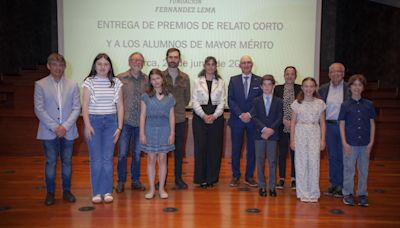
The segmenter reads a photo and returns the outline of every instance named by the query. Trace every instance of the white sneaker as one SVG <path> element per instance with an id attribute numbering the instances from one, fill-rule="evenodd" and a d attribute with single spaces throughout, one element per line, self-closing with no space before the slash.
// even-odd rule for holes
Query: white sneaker
<path id="1" fill-rule="evenodd" d="M 113 202 L 113 197 L 111 193 L 106 193 L 104 196 L 104 201 L 105 203 L 109 203 Z"/>
<path id="2" fill-rule="evenodd" d="M 95 195 L 97 196 L 92 197 L 92 202 L 96 204 L 99 203 L 103 202 L 102 201 L 102 198 L 100 194 Z"/>

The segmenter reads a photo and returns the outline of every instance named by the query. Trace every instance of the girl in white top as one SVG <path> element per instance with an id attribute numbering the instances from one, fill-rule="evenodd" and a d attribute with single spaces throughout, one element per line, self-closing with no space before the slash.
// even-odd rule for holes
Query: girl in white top
<path id="1" fill-rule="evenodd" d="M 326 129 L 325 122 L 325 112 L 326 106 L 323 100 L 319 98 L 317 91 L 317 84 L 314 78 L 308 77 L 302 81 L 302 90 L 296 100 L 292 103 L 291 107 L 293 111 L 292 116 L 290 130 L 290 146 L 295 152 L 296 191 L 297 197 L 303 202 L 318 202 L 320 195 L 319 183 L 320 169 L 320 151 L 325 148 L 325 133 Z"/>
<path id="2" fill-rule="evenodd" d="M 104 202 L 109 203 L 113 201 L 112 193 L 113 189 L 113 161 L 114 147 L 120 135 L 123 124 L 123 113 L 124 115 L 122 92 L 121 88 L 122 84 L 120 80 L 114 76 L 111 60 L 106 53 L 101 53 L 96 56 L 93 62 L 91 70 L 89 74 L 85 79 L 83 85 L 83 92 L 82 113 L 85 127 L 84 131 L 89 149 L 92 192 L 93 197 L 91 202 L 96 203 L 101 203 L 104 199 Z"/>

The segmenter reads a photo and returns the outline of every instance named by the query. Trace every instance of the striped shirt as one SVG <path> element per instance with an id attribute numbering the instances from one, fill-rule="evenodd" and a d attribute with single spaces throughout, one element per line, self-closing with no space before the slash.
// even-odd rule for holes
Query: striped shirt
<path id="1" fill-rule="evenodd" d="M 100 115 L 113 114 L 117 112 L 116 104 L 118 101 L 118 94 L 123 84 L 121 82 L 117 77 L 113 78 L 115 83 L 113 87 L 110 87 L 110 82 L 108 78 L 104 78 L 96 76 L 94 77 L 90 77 L 85 80 L 82 86 L 88 88 L 90 93 L 89 106 L 89 114 Z"/>

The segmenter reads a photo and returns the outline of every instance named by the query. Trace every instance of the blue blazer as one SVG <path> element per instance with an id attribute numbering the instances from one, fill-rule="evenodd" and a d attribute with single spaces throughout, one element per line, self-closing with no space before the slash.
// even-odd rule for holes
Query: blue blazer
<path id="1" fill-rule="evenodd" d="M 52 81 L 51 75 L 50 75 L 40 80 L 35 82 L 34 99 L 34 110 L 36 115 L 39 120 L 39 125 L 37 135 L 37 139 L 44 140 L 51 140 L 57 137 L 54 130 L 59 124 L 59 106 L 56 89 Z M 78 136 L 78 132 L 76 122 L 81 112 L 80 93 L 77 83 L 69 80 L 64 77 L 61 80 L 63 81 L 62 90 L 62 99 L 61 103 L 62 109 L 62 115 L 64 120 L 62 124 L 67 131 L 65 137 L 68 140 L 75 140 Z"/>
<path id="2" fill-rule="evenodd" d="M 319 92 L 319 94 L 326 104 L 327 97 L 329 92 L 330 84 L 330 82 L 322 85 L 321 85 L 318 92 Z M 348 87 L 347 83 L 344 82 L 343 91 L 343 101 L 344 101 L 348 100 L 351 96 L 351 93 Z"/>
<path id="3" fill-rule="evenodd" d="M 271 128 L 274 130 L 274 134 L 269 137 L 268 140 L 276 141 L 279 140 L 279 128 L 282 123 L 283 115 L 283 100 L 277 96 L 273 96 L 270 107 L 269 111 L 269 115 L 266 114 L 265 105 L 263 96 L 258 96 L 260 97 L 255 98 L 253 103 L 253 107 L 250 112 L 252 117 L 252 121 L 255 126 L 254 133 L 256 141 L 261 139 L 261 130 L 265 127 Z"/>
<path id="4" fill-rule="evenodd" d="M 230 110 L 230 117 L 227 123 L 231 126 L 235 126 L 237 124 L 245 124 L 239 119 L 239 115 L 244 112 L 248 112 L 251 110 L 254 98 L 258 97 L 258 96 L 262 95 L 262 91 L 260 87 L 261 83 L 261 77 L 254 74 L 252 74 L 248 95 L 247 99 L 245 98 L 244 89 L 242 78 L 242 74 L 238 75 L 232 76 L 229 83 L 228 88 L 228 103 Z"/>

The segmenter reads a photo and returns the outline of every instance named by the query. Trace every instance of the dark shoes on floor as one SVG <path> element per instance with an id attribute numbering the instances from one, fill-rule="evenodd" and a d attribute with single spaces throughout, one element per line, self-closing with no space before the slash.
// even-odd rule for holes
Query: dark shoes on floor
<path id="1" fill-rule="evenodd" d="M 328 196 L 332 196 L 340 198 L 343 197 L 342 190 L 343 189 L 339 186 L 330 186 L 326 192 L 324 192 L 324 195 Z"/>
<path id="2" fill-rule="evenodd" d="M 55 194 L 53 193 L 48 192 L 45 199 L 44 204 L 48 206 L 55 204 Z M 72 203 L 76 202 L 76 199 L 74 195 L 69 191 L 64 191 L 63 194 L 63 200 L 67 201 L 68 202 Z"/>
<path id="3" fill-rule="evenodd" d="M 342 192 L 342 188 L 340 187 L 336 187 L 335 191 L 333 196 L 338 198 L 342 198 L 343 196 Z"/>
<path id="4" fill-rule="evenodd" d="M 50 193 L 48 192 L 45 199 L 44 204 L 48 206 L 53 205 L 55 202 L 55 195 L 54 193 Z"/>
<path id="5" fill-rule="evenodd" d="M 284 184 L 285 184 L 283 179 L 280 179 L 276 185 L 276 189 L 280 190 L 284 189 Z M 295 190 L 296 188 L 296 180 L 294 179 L 293 178 L 290 185 L 291 189 Z"/>
<path id="6" fill-rule="evenodd" d="M 354 206 L 354 200 L 353 195 L 349 194 L 351 195 L 347 195 L 343 197 L 343 202 L 345 205 Z"/>
<path id="7" fill-rule="evenodd" d="M 233 177 L 230 182 L 229 185 L 231 187 L 235 187 L 239 186 L 240 182 L 238 177 Z"/>
<path id="8" fill-rule="evenodd" d="M 181 190 L 186 189 L 188 189 L 188 185 L 181 179 L 177 179 L 176 181 L 175 179 L 175 189 Z"/>
<path id="9" fill-rule="evenodd" d="M 259 188 L 259 195 L 262 197 L 267 197 L 267 190 L 264 188 Z M 276 189 L 270 189 L 269 191 L 269 195 L 272 197 L 276 197 L 277 195 L 276 191 L 274 190 Z"/>
<path id="10" fill-rule="evenodd" d="M 368 207 L 369 205 L 367 196 L 363 195 L 365 196 L 359 196 L 358 199 L 358 204 L 359 206 Z"/>
<path id="11" fill-rule="evenodd" d="M 269 191 L 269 195 L 272 197 L 276 197 L 277 195 L 276 191 L 274 190 L 276 189 L 270 189 Z"/>
<path id="12" fill-rule="evenodd" d="M 249 177 L 250 178 L 246 178 L 244 183 L 249 186 L 252 187 L 257 187 L 258 185 L 257 183 L 253 178 Z"/>
<path id="13" fill-rule="evenodd" d="M 276 185 L 276 189 L 282 190 L 284 187 L 284 180 L 282 179 L 280 179 Z"/>
<path id="14" fill-rule="evenodd" d="M 291 183 L 291 188 L 292 190 L 296 190 L 296 180 L 292 180 Z"/>
<path id="15" fill-rule="evenodd" d="M 68 202 L 72 203 L 76 202 L 76 199 L 74 195 L 69 191 L 64 191 L 63 194 L 63 200 L 67 201 Z"/>
<path id="16" fill-rule="evenodd" d="M 256 181 L 251 177 L 247 178 L 246 178 L 244 182 L 247 185 L 251 187 L 257 187 L 258 185 Z M 239 177 L 233 177 L 231 181 L 230 182 L 229 186 L 231 187 L 235 187 L 239 186 L 240 182 Z"/>
<path id="17" fill-rule="evenodd" d="M 131 189 L 134 190 L 141 191 L 145 191 L 146 189 L 144 185 L 138 180 L 139 181 L 132 181 L 131 185 Z"/>
<path id="18" fill-rule="evenodd" d="M 343 197 L 343 203 L 346 205 L 353 206 L 355 205 L 355 201 L 353 195 L 350 194 Z M 367 196 L 363 195 L 364 196 L 358 196 L 358 204 L 359 206 L 368 207 L 369 205 Z"/>
<path id="19" fill-rule="evenodd" d="M 264 188 L 259 188 L 259 196 L 263 197 L 267 197 L 267 190 Z"/>

